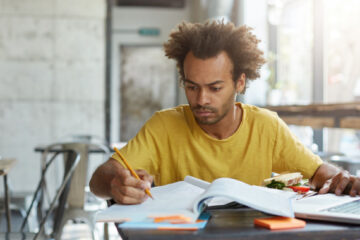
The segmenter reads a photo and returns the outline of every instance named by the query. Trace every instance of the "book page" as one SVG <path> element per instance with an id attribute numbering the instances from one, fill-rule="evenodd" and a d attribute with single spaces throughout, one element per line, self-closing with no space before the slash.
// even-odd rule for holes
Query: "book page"
<path id="1" fill-rule="evenodd" d="M 184 181 L 201 188 L 203 189 L 207 189 L 210 185 L 210 183 L 201 179 L 196 178 L 191 176 L 186 176 L 184 180 Z"/>
<path id="2" fill-rule="evenodd" d="M 154 199 L 149 198 L 141 204 L 135 205 L 125 205 L 115 204 L 97 214 L 96 217 L 97 221 L 105 222 L 110 221 L 110 222 L 135 221 L 142 221 L 148 217 L 161 216 L 179 215 L 181 214 L 189 217 L 195 221 L 199 215 L 192 211 L 194 199 L 203 193 L 204 189 L 183 181 L 178 182 L 158 187 L 151 188 L 151 194 L 153 195 Z"/>
<path id="3" fill-rule="evenodd" d="M 204 193 L 195 200 L 194 209 L 194 213 L 202 210 L 204 202 L 210 199 L 214 199 L 217 197 L 226 198 L 232 201 L 235 201 L 239 203 L 263 212 L 276 215 L 288 217 L 294 217 L 294 213 L 291 200 L 296 197 L 296 193 L 276 190 L 263 187 L 249 185 L 238 180 L 227 178 L 219 178 L 212 182 L 212 183 L 205 193 Z"/>

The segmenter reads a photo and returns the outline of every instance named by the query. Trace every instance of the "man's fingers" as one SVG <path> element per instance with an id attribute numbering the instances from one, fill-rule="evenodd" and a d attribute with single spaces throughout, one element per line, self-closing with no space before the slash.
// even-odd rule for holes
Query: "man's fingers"
<path id="1" fill-rule="evenodd" d="M 335 191 L 336 196 L 337 195 L 341 195 L 344 191 L 347 185 L 349 184 L 350 180 L 350 174 L 346 171 L 342 171 L 342 172 L 338 174 L 339 178 Z"/>
<path id="2" fill-rule="evenodd" d="M 360 179 L 356 177 L 351 177 L 352 185 L 352 187 L 350 191 L 350 195 L 354 197 L 358 194 L 360 195 Z"/>
<path id="3" fill-rule="evenodd" d="M 118 171 L 117 176 L 114 177 L 111 182 L 111 188 L 110 193 L 112 198 L 117 202 L 123 204 L 137 204 L 143 202 L 147 197 L 145 190 L 151 188 L 151 184 L 153 180 L 152 176 L 148 174 L 145 170 L 136 170 L 137 174 L 140 179 L 138 179 L 131 174 L 129 170 L 123 168 Z"/>
<path id="4" fill-rule="evenodd" d="M 140 199 L 143 200 L 145 198 L 146 194 L 144 190 L 142 189 L 132 187 L 128 186 L 123 186 L 119 188 L 118 191 L 121 192 L 121 195 L 126 196 L 132 198 Z"/>
<path id="5" fill-rule="evenodd" d="M 135 179 L 130 179 L 130 177 L 123 181 L 122 181 L 118 178 L 114 178 L 111 182 L 111 194 L 113 199 L 117 202 L 123 204 L 135 204 L 143 202 L 146 198 L 147 194 L 146 196 L 144 189 L 138 187 L 139 183 L 143 182 L 142 181 Z"/>
<path id="6" fill-rule="evenodd" d="M 319 190 L 319 194 L 324 194 L 330 192 L 334 192 L 338 183 L 339 183 L 341 176 L 342 175 L 338 174 L 333 177 L 334 178 L 329 179 L 324 183 L 323 187 Z"/>
<path id="7" fill-rule="evenodd" d="M 136 198 L 121 194 L 118 194 L 114 200 L 119 203 L 124 204 L 139 204 L 143 202 L 147 197 L 145 196 L 142 198 Z"/>
<path id="8" fill-rule="evenodd" d="M 324 194 L 329 192 L 331 184 L 332 184 L 332 179 L 328 179 L 330 180 L 327 180 L 319 191 L 319 194 Z"/>
<path id="9" fill-rule="evenodd" d="M 147 186 L 146 188 L 151 188 L 151 184 L 153 183 L 153 176 L 152 176 L 149 174 L 144 170 L 140 169 L 141 170 L 136 170 L 136 171 L 140 178 L 141 179 L 146 182 Z"/>

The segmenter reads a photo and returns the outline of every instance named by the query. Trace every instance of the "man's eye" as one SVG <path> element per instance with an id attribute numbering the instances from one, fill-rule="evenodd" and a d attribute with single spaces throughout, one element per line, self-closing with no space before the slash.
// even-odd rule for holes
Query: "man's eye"
<path id="1" fill-rule="evenodd" d="M 217 92 L 215 91 L 220 91 L 221 89 L 221 87 L 212 87 L 211 90 Z"/>

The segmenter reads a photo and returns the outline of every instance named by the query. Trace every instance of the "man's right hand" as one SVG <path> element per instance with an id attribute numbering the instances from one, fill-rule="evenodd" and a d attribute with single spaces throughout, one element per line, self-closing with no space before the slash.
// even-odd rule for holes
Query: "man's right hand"
<path id="1" fill-rule="evenodd" d="M 150 189 L 151 185 L 153 181 L 153 177 L 144 170 L 135 170 L 140 178 L 142 180 L 139 180 L 132 176 L 130 172 L 119 162 L 115 159 L 111 158 L 110 159 L 98 167 L 93 174 L 89 184 L 91 190 L 96 196 L 101 197 L 107 199 L 112 199 L 118 203 L 123 204 L 137 204 L 143 202 L 147 197 L 144 189 Z"/>
<path id="2" fill-rule="evenodd" d="M 120 168 L 122 169 L 118 169 L 117 173 L 112 179 L 110 185 L 110 193 L 112 197 L 117 203 L 124 204 L 137 204 L 141 203 L 146 200 L 148 196 L 145 192 L 145 189 L 150 189 L 153 181 L 153 177 L 144 170 L 135 170 L 141 180 L 136 179 L 135 177 L 131 175 L 130 171 L 124 168 Z"/>

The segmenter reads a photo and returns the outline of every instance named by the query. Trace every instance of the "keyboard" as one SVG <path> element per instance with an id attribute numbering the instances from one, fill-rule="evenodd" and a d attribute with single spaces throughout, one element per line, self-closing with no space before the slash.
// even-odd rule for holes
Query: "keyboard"
<path id="1" fill-rule="evenodd" d="M 325 209 L 322 210 L 322 211 L 338 213 L 347 213 L 351 214 L 360 215 L 360 199 L 355 201 L 354 201 L 343 204 L 333 207 Z"/>

